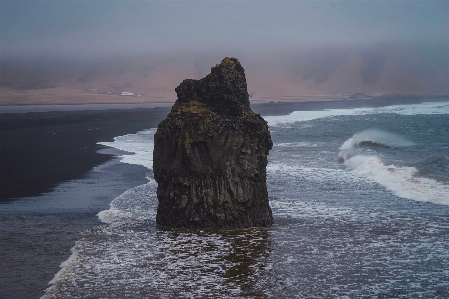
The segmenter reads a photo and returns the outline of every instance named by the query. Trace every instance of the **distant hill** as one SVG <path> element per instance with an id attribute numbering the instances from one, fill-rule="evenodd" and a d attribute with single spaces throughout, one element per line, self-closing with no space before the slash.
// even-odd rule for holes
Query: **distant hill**
<path id="1" fill-rule="evenodd" d="M 276 52 L 259 55 L 238 57 L 245 69 L 248 83 L 248 89 L 252 99 L 345 98 L 358 94 L 370 97 L 385 94 L 434 94 L 449 93 L 449 55 L 446 47 L 440 45 L 416 46 L 400 43 L 385 43 L 367 48 L 351 49 L 343 47 L 309 49 L 305 50 Z M 190 54 L 155 55 L 145 54 L 111 60 L 75 62 L 77 61 L 33 58 L 0 61 L 0 87 L 1 103 L 17 103 L 48 102 L 62 103 L 75 101 L 85 102 L 132 101 L 173 101 L 177 98 L 174 89 L 184 78 L 200 78 L 209 72 L 214 62 L 221 59 L 217 54 Z M 119 96 L 124 91 L 133 92 L 135 96 L 124 99 Z"/>

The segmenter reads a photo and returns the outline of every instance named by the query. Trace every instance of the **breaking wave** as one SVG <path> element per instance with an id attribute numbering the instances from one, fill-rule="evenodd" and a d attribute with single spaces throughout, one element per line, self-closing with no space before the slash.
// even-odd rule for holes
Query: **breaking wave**
<path id="1" fill-rule="evenodd" d="M 270 152 L 270 161 L 267 167 L 267 184 L 276 225 L 269 229 L 220 230 L 158 230 L 154 222 L 157 209 L 156 184 L 151 174 L 152 162 L 153 130 L 119 137 L 107 145 L 129 152 L 122 156 L 122 162 L 143 165 L 148 168 L 148 183 L 130 189 L 114 200 L 110 208 L 97 216 L 106 224 L 97 226 L 83 233 L 72 249 L 72 255 L 62 266 L 43 298 L 180 298 L 322 298 L 397 297 L 399 293 L 409 297 L 448 297 L 447 270 L 442 266 L 447 259 L 447 207 L 427 204 L 411 204 L 407 201 L 395 200 L 393 196 L 448 205 L 449 186 L 436 179 L 424 178 L 422 170 L 439 168 L 445 176 L 448 162 L 446 151 L 447 138 L 441 138 L 441 130 L 429 135 L 441 139 L 439 144 L 419 157 L 429 157 L 423 161 L 415 159 L 404 167 L 387 162 L 377 152 L 404 160 L 401 151 L 409 153 L 423 149 L 422 145 L 403 148 L 413 142 L 388 132 L 358 132 L 348 141 L 347 128 L 368 126 L 364 118 L 358 118 L 356 124 L 351 117 L 336 119 L 344 125 L 334 140 L 325 134 L 330 126 L 338 125 L 337 122 L 310 122 L 278 127 L 273 135 L 276 149 Z M 414 114 L 426 111 L 442 113 L 447 108 L 432 104 L 422 108 L 404 107 L 377 109 L 378 113 Z M 348 148 L 339 151 L 348 154 L 342 159 L 345 164 L 337 164 L 335 159 L 339 146 L 346 143 Z M 342 112 L 328 112 L 324 111 L 308 117 L 324 117 Z M 308 115 L 299 113 L 292 116 L 291 122 Z M 397 127 L 395 115 L 391 115 L 393 128 Z M 418 143 L 424 143 L 421 138 L 412 137 Z M 349 115 L 364 113 L 354 111 Z"/>
<path id="2" fill-rule="evenodd" d="M 344 142 L 340 149 L 341 150 L 346 150 L 351 149 L 355 147 L 370 146 L 380 146 L 396 148 L 412 146 L 416 144 L 396 134 L 376 129 L 368 129 L 355 134 L 351 138 Z"/>
<path id="3" fill-rule="evenodd" d="M 418 170 L 414 167 L 397 167 L 394 165 L 386 165 L 376 156 L 369 156 L 357 155 L 348 159 L 345 163 L 348 168 L 380 184 L 393 192 L 396 196 L 407 199 L 434 203 L 439 204 L 449 205 L 449 185 L 442 183 L 430 178 L 420 177 Z"/>
<path id="4" fill-rule="evenodd" d="M 427 102 L 420 104 L 396 105 L 383 107 L 371 108 L 360 108 L 338 109 L 328 109 L 316 111 L 295 111 L 288 115 L 274 116 L 263 117 L 268 123 L 270 127 L 284 126 L 287 124 L 298 122 L 302 122 L 324 118 L 330 117 L 341 116 L 361 115 L 378 114 L 416 115 L 428 115 L 449 114 L 449 102 Z"/>
<path id="5" fill-rule="evenodd" d="M 141 131 L 135 134 L 131 134 L 115 137 L 113 142 L 100 142 L 97 143 L 105 146 L 112 147 L 124 151 L 131 153 L 120 156 L 122 164 L 123 163 L 141 165 L 151 170 L 153 166 L 153 157 L 154 139 L 154 135 L 157 129 L 151 129 L 147 130 Z"/>
<path id="6" fill-rule="evenodd" d="M 399 197 L 412 200 L 428 202 L 439 204 L 449 205 L 449 185 L 443 183 L 433 179 L 420 176 L 418 169 L 414 167 L 397 166 L 384 164 L 380 157 L 374 155 L 360 154 L 360 152 L 354 151 L 355 148 L 367 145 L 383 146 L 393 148 L 398 148 L 416 145 L 414 143 L 396 134 L 379 130 L 369 129 L 358 133 L 344 142 L 340 148 L 339 159 L 351 170 L 383 186 Z"/>

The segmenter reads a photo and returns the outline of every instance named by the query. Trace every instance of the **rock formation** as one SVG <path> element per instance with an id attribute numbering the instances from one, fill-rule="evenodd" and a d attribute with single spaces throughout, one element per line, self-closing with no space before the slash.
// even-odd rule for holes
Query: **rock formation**
<path id="1" fill-rule="evenodd" d="M 154 138 L 155 144 L 153 159 L 154 176 L 158 184 L 157 193 L 159 203 L 156 220 L 159 225 L 166 227 L 189 228 L 229 228 L 259 226 L 269 226 L 273 223 L 272 214 L 269 204 L 266 183 L 266 174 L 267 156 L 272 146 L 272 142 L 266 121 L 262 117 L 251 110 L 244 69 L 236 58 L 224 58 L 222 62 L 211 69 L 211 73 L 200 80 L 186 79 L 175 89 L 178 97 L 167 118 L 160 123 Z"/>

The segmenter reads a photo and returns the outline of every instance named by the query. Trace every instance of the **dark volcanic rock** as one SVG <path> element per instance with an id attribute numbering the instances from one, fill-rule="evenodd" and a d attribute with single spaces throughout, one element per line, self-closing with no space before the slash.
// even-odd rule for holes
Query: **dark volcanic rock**
<path id="1" fill-rule="evenodd" d="M 251 111 L 244 70 L 236 58 L 224 58 L 222 62 L 211 69 L 211 73 L 200 80 L 185 79 L 176 89 L 178 99 L 173 106 L 170 114 L 159 124 L 155 139 L 153 162 L 154 175 L 158 185 L 157 194 L 159 202 L 156 221 L 160 225 L 168 227 L 201 228 L 226 228 L 260 226 L 270 226 L 273 222 L 266 185 L 266 175 L 267 155 L 273 146 L 267 124 L 261 116 Z"/>

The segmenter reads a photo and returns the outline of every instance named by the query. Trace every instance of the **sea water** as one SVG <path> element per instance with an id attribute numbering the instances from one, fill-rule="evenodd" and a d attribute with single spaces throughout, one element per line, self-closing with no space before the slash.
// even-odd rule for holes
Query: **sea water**
<path id="1" fill-rule="evenodd" d="M 267 169 L 267 185 L 275 223 L 273 227 L 223 230 L 156 229 L 155 217 L 157 208 L 156 185 L 152 171 L 153 129 L 118 137 L 102 144 L 129 152 L 121 162 L 147 166 L 147 183 L 126 191 L 112 202 L 109 209 L 97 214 L 104 224 L 85 231 L 72 249 L 72 254 L 51 282 L 44 298 L 426 298 L 449 298 L 449 102 L 384 107 L 295 112 L 285 116 L 266 117 L 274 144 Z"/>

